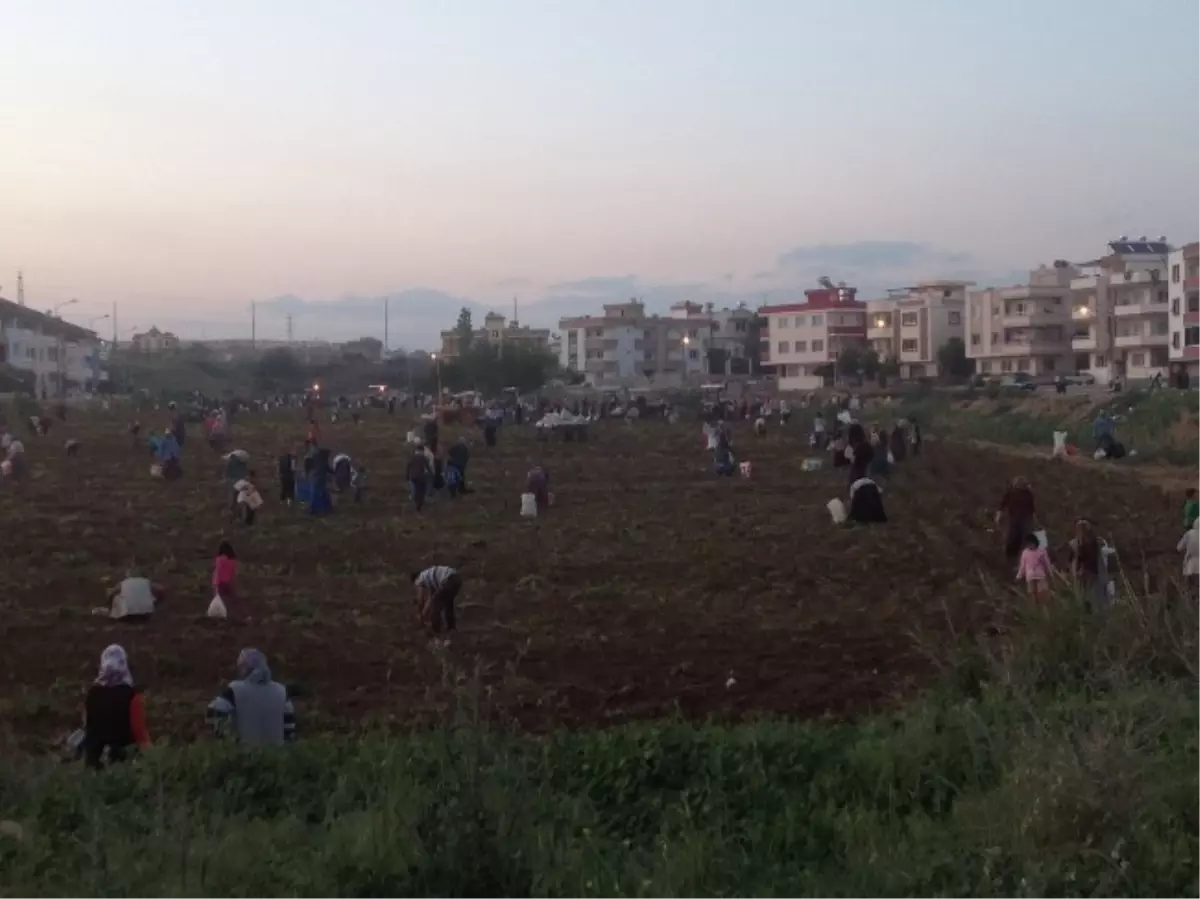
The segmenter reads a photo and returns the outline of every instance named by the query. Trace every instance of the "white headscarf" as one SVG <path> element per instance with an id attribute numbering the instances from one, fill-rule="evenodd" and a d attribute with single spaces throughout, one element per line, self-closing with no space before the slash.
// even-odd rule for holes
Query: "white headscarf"
<path id="1" fill-rule="evenodd" d="M 133 682 L 132 675 L 129 668 L 125 651 L 120 645 L 111 644 L 102 653 L 97 677 L 95 682 L 100 685 L 109 686 L 123 685 L 132 686 Z"/>

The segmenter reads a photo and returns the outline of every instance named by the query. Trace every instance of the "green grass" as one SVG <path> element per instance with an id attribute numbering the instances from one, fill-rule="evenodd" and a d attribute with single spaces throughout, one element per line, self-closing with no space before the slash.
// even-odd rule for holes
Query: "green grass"
<path id="1" fill-rule="evenodd" d="M 1067 430 L 1068 441 L 1089 452 L 1093 446 L 1092 422 L 1099 408 L 1090 411 L 1091 399 L 1084 394 L 1070 394 L 1064 399 L 1047 404 L 1048 390 L 1040 396 L 1028 397 L 984 389 L 968 394 L 949 395 L 932 393 L 910 397 L 896 407 L 896 415 L 915 416 L 929 434 L 1013 445 L 1035 445 L 1051 449 L 1053 430 Z M 1188 391 L 1160 390 L 1153 392 L 1136 390 L 1105 398 L 1102 406 L 1118 416 L 1117 438 L 1137 454 L 1128 460 L 1194 466 L 1200 450 L 1197 426 L 1197 393 Z M 976 409 L 961 407 L 969 399 L 982 400 Z"/>
<path id="2" fill-rule="evenodd" d="M 76 767 L 31 760 L 0 769 L 0 808 L 20 833 L 0 837 L 0 893 L 79 895 L 719 895 L 1194 895 L 1197 890 L 1197 776 L 1196 603 L 1193 599 L 1133 598 L 1105 615 L 1090 614 L 1065 595 L 1040 608 L 1000 596 L 993 636 L 930 649 L 945 669 L 940 687 L 900 710 L 852 722 L 762 722 L 718 728 L 669 723 L 529 738 L 490 727 L 486 694 L 465 686 L 457 725 L 438 732 L 340 742 L 319 739 L 258 755 L 212 745 L 157 748 L 138 762 L 91 776 Z"/>

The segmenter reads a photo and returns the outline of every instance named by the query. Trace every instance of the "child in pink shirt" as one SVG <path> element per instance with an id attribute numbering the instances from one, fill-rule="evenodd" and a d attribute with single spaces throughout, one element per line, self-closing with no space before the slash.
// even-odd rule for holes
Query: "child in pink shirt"
<path id="1" fill-rule="evenodd" d="M 1036 534 L 1027 534 L 1017 573 L 1017 581 L 1024 580 L 1031 598 L 1036 599 L 1043 599 L 1049 594 L 1049 580 L 1053 571 L 1047 550 L 1041 546 Z"/>
<path id="2" fill-rule="evenodd" d="M 224 540 L 219 546 L 218 553 L 214 560 L 212 583 L 215 592 L 226 606 L 230 618 L 237 621 L 249 621 L 236 590 L 236 581 L 238 566 L 237 556 L 230 543 Z"/>

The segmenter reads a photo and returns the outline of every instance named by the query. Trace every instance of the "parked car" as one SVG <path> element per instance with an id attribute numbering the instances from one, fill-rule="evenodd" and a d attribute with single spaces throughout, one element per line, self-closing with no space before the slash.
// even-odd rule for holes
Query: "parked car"
<path id="1" fill-rule="evenodd" d="M 1065 375 L 1064 379 L 1067 384 L 1073 386 L 1094 386 L 1096 382 L 1094 376 L 1087 372 L 1083 371 L 1077 371 Z"/>
<path id="2" fill-rule="evenodd" d="M 1019 372 L 1014 374 L 1004 376 L 1000 382 L 1000 388 L 1007 390 L 1032 391 L 1036 389 L 1037 385 L 1029 374 L 1023 372 Z"/>

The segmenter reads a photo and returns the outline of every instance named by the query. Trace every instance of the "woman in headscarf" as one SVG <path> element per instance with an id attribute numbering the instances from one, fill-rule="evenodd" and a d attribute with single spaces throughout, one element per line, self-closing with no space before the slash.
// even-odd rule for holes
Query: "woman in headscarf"
<path id="1" fill-rule="evenodd" d="M 208 705 L 206 717 L 218 736 L 234 737 L 240 744 L 252 746 L 278 746 L 295 740 L 295 715 L 287 687 L 273 680 L 265 656 L 255 648 L 242 649 L 237 660 L 238 679 L 230 683 L 222 693 Z"/>
<path id="2" fill-rule="evenodd" d="M 1074 538 L 1068 544 L 1071 560 L 1071 571 L 1077 588 L 1093 608 L 1103 608 L 1109 605 L 1108 583 L 1103 544 L 1095 533 L 1093 526 L 1088 520 L 1082 518 L 1076 521 Z"/>
<path id="3" fill-rule="evenodd" d="M 1183 565 L 1183 573 L 1186 586 L 1190 595 L 1195 596 L 1200 585 L 1200 517 L 1193 520 L 1185 533 L 1178 542 L 1176 551 L 1184 554 Z"/>
<path id="4" fill-rule="evenodd" d="M 135 686 L 124 649 L 120 645 L 112 644 L 103 651 L 97 676 L 87 694 L 85 701 L 83 752 L 86 764 L 93 768 L 100 768 L 104 750 L 108 749 L 109 762 L 124 761 L 128 750 L 134 746 L 144 748 L 150 744 L 141 692 Z"/>
<path id="5" fill-rule="evenodd" d="M 870 465 L 874 458 L 875 452 L 867 438 L 865 430 L 860 423 L 852 423 L 847 430 L 847 445 L 846 452 L 849 463 L 849 482 L 852 484 L 859 480 L 867 477 Z"/>
<path id="6" fill-rule="evenodd" d="M 1005 544 L 1005 555 L 1011 564 L 1016 564 L 1024 547 L 1027 536 L 1034 531 L 1036 519 L 1034 496 L 1029 482 L 1024 476 L 1016 476 L 1003 495 L 994 519 L 998 525 L 1003 517 L 1007 517 Z"/>
<path id="7" fill-rule="evenodd" d="M 882 491 L 874 481 L 865 475 L 853 481 L 850 487 L 850 499 L 848 515 L 848 521 L 861 524 L 886 523 L 888 519 L 882 501 Z"/>
<path id="8" fill-rule="evenodd" d="M 873 449 L 874 455 L 869 467 L 870 475 L 873 478 L 881 476 L 885 477 L 890 473 L 889 452 L 889 434 L 885 427 L 878 431 L 876 445 Z"/>

